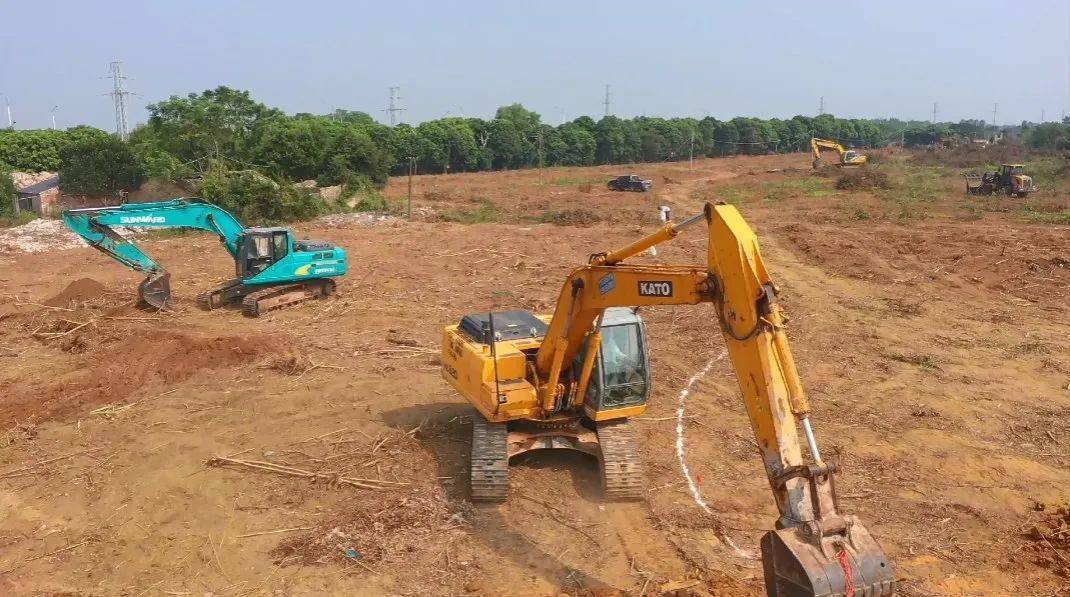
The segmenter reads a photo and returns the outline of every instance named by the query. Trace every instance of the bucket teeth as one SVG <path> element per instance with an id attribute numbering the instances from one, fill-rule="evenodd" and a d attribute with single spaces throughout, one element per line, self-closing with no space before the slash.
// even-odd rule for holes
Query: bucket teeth
<path id="1" fill-rule="evenodd" d="M 894 595 L 895 577 L 891 564 L 880 547 L 865 528 L 852 516 L 848 516 L 847 530 L 842 534 L 821 537 L 804 531 L 803 527 L 791 527 L 765 533 L 761 541 L 761 546 L 767 593 L 768 597 L 837 597 L 848 595 L 859 597 L 881 597 Z"/>

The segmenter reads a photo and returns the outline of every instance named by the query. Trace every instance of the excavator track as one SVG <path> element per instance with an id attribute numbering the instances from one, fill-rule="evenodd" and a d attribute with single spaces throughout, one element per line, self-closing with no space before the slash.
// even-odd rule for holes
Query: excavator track
<path id="1" fill-rule="evenodd" d="M 644 477 L 642 464 L 639 456 L 635 430 L 627 420 L 619 420 L 598 425 L 597 434 L 601 450 L 601 469 L 603 490 L 606 499 L 617 501 L 633 501 L 642 499 L 644 488 Z"/>
<path id="2" fill-rule="evenodd" d="M 481 414 L 475 413 L 473 417 L 472 443 L 470 462 L 470 488 L 472 502 L 503 502 L 508 498 L 509 483 L 508 460 L 508 429 L 505 423 L 488 423 Z"/>
<path id="3" fill-rule="evenodd" d="M 279 286 L 274 286 L 246 294 L 242 300 L 242 310 L 244 315 L 251 317 L 257 317 L 265 312 L 314 298 L 323 297 L 333 294 L 334 284 L 333 280 L 317 280 L 308 283 Z"/>

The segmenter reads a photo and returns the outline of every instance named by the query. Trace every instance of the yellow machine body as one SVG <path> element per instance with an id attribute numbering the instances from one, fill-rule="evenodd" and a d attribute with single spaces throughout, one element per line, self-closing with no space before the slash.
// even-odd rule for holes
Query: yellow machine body
<path id="1" fill-rule="evenodd" d="M 490 346 L 476 341 L 462 332 L 457 325 L 445 327 L 442 347 L 443 377 L 464 396 L 488 421 L 497 422 L 540 417 L 541 409 L 535 386 L 525 379 L 527 354 L 537 351 L 541 343 L 541 339 L 508 340 L 496 342 L 497 372 Z"/>

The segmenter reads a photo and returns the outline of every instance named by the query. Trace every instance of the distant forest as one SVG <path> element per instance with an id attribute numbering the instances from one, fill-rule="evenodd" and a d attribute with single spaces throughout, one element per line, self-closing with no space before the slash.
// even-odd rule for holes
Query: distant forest
<path id="1" fill-rule="evenodd" d="M 1062 149 L 1070 146 L 1070 122 L 997 127 L 978 120 L 936 124 L 892 119 L 841 119 L 829 114 L 782 119 L 736 118 L 727 121 L 714 118 L 603 117 L 598 120 L 586 116 L 555 126 L 542 122 L 540 115 L 517 104 L 499 107 L 493 119 L 447 117 L 412 125 L 385 126 L 363 112 L 340 110 L 323 116 L 304 113 L 289 115 L 254 100 L 248 92 L 222 87 L 150 104 L 148 122 L 131 132 L 128 142 L 93 127 L 76 127 L 65 130 L 0 130 L 0 170 L 62 171 L 65 193 L 103 194 L 134 187 L 145 178 L 202 178 L 214 171 L 251 171 L 275 183 L 315 179 L 318 184 L 376 188 L 384 184 L 389 175 L 406 173 L 414 160 L 417 173 L 472 172 L 550 166 L 577 166 L 685 160 L 690 157 L 806 151 L 811 136 L 835 140 L 849 147 L 879 147 L 898 142 L 908 147 L 939 144 L 944 139 L 990 139 L 998 132 L 1013 132 L 1020 142 L 1037 148 Z"/>

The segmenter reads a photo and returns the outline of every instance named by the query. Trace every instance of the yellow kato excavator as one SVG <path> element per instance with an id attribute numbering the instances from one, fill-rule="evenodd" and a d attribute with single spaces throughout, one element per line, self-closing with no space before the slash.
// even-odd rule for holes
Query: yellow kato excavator
<path id="1" fill-rule="evenodd" d="M 822 164 L 821 155 L 821 149 L 830 149 L 837 152 L 839 159 L 836 165 L 841 166 L 861 166 L 868 163 L 868 156 L 846 148 L 837 142 L 823 139 L 811 138 L 811 146 L 813 159 L 812 166 L 815 170 L 820 169 Z"/>
<path id="2" fill-rule="evenodd" d="M 784 332 L 785 318 L 777 302 L 777 293 L 760 254 L 756 236 L 733 206 L 706 204 L 704 212 L 677 223 L 669 222 L 656 232 L 615 251 L 595 254 L 565 280 L 552 318 L 521 311 L 470 314 L 444 330 L 442 355 L 443 375 L 479 412 L 474 416 L 469 480 L 472 501 L 503 502 L 508 496 L 510 458 L 531 450 L 562 448 L 588 453 L 599 461 L 604 492 L 609 499 L 642 499 L 644 484 L 635 433 L 627 419 L 645 412 L 651 388 L 650 365 L 645 329 L 638 307 L 710 303 L 726 344 L 780 516 L 761 541 L 766 590 L 770 596 L 890 596 L 894 590 L 893 567 L 875 540 L 856 517 L 839 513 L 833 477 L 838 467 L 822 458 L 809 421 L 810 409 Z M 706 265 L 644 265 L 623 262 L 701 222 L 709 230 Z M 802 429 L 810 456 L 804 459 L 798 428 Z"/>

